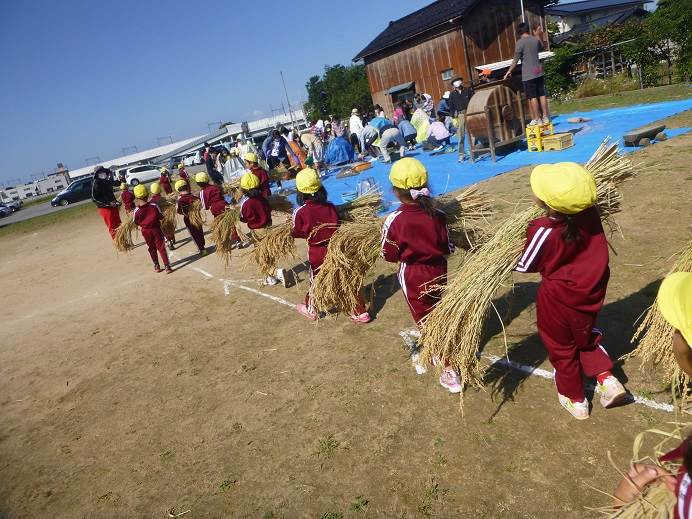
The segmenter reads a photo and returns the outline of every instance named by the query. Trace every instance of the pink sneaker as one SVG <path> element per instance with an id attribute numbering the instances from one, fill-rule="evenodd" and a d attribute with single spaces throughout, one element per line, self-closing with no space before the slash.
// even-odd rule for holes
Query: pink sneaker
<path id="1" fill-rule="evenodd" d="M 455 370 L 451 368 L 445 368 L 442 373 L 439 379 L 439 383 L 444 387 L 451 393 L 461 393 L 463 388 L 460 381 L 459 377 Z"/>
<path id="2" fill-rule="evenodd" d="M 298 313 L 311 320 L 316 321 L 318 317 L 317 313 L 313 310 L 312 310 L 306 305 L 302 303 L 295 306 Z"/>
<path id="3" fill-rule="evenodd" d="M 351 315 L 350 318 L 352 322 L 359 324 L 365 324 L 370 323 L 372 319 L 369 313 L 368 312 L 364 312 L 364 313 L 357 315 Z"/>

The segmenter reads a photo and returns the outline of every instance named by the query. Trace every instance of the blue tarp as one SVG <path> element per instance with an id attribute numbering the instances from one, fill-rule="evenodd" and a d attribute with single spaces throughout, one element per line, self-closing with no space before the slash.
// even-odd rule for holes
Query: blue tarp
<path id="1" fill-rule="evenodd" d="M 355 153 L 353 146 L 344 138 L 340 136 L 330 141 L 325 154 L 325 163 L 334 166 L 344 164 L 353 161 Z"/>
<path id="2" fill-rule="evenodd" d="M 419 149 L 406 154 L 418 158 L 428 169 L 431 188 L 436 195 L 455 190 L 524 166 L 542 163 L 573 161 L 582 163 L 588 160 L 601 142 L 608 136 L 617 141 L 627 132 L 692 108 L 692 99 L 667 102 L 561 115 L 553 119 L 555 133 L 574 132 L 575 146 L 564 151 L 535 153 L 528 152 L 525 147 L 497 157 L 495 164 L 488 155 L 473 163 L 458 163 L 456 153 L 433 156 Z M 372 168 L 364 171 L 358 176 L 336 179 L 337 169 L 330 170 L 322 180 L 332 202 L 338 204 L 348 199 L 348 195 L 356 191 L 358 183 L 364 178 L 373 177 L 383 189 L 386 211 L 393 210 L 396 203 L 389 187 L 388 174 L 391 167 L 378 161 L 374 163 Z M 666 129 L 667 136 L 671 137 L 692 131 L 692 128 Z M 592 121 L 576 124 L 568 124 L 566 119 L 578 116 L 587 117 Z M 283 187 L 295 189 L 294 181 L 285 181 Z M 637 148 L 623 148 L 627 153 Z"/>

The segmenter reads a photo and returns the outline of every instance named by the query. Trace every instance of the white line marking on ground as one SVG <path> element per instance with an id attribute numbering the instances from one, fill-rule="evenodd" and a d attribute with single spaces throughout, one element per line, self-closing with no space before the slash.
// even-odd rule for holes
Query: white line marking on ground
<path id="1" fill-rule="evenodd" d="M 200 268 L 196 267 L 192 267 L 192 269 L 200 273 L 208 278 L 214 278 L 214 276 L 208 272 Z"/>
<path id="2" fill-rule="evenodd" d="M 230 295 L 230 288 L 232 285 L 232 283 L 227 280 L 223 280 L 224 294 L 226 296 Z"/>
<path id="3" fill-rule="evenodd" d="M 232 280 L 220 279 L 224 284 L 224 288 L 227 283 L 231 286 L 247 291 L 266 298 L 278 303 L 289 307 L 295 309 L 296 305 L 277 296 L 272 295 L 250 287 L 237 283 Z"/>

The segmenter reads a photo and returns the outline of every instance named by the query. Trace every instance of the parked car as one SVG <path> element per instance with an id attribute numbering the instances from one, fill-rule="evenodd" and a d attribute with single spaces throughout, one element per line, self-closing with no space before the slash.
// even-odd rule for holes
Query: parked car
<path id="1" fill-rule="evenodd" d="M 135 186 L 141 183 L 155 180 L 160 177 L 160 172 L 157 166 L 151 165 L 140 165 L 126 168 L 125 173 L 126 181 L 130 186 Z"/>
<path id="2" fill-rule="evenodd" d="M 13 212 L 10 208 L 10 207 L 4 204 L 5 203 L 0 203 L 0 218 L 8 216 L 12 214 Z"/>
<path id="3" fill-rule="evenodd" d="M 3 202 L 3 205 L 9 207 L 12 212 L 14 212 L 22 208 L 23 202 L 20 200 L 11 200 L 7 202 Z"/>
<path id="4" fill-rule="evenodd" d="M 182 162 L 187 167 L 189 167 L 202 164 L 202 155 L 199 150 L 194 153 L 185 157 Z"/>
<path id="5" fill-rule="evenodd" d="M 85 178 L 73 182 L 55 196 L 51 201 L 51 206 L 65 206 L 73 203 L 91 198 L 92 178 Z"/>

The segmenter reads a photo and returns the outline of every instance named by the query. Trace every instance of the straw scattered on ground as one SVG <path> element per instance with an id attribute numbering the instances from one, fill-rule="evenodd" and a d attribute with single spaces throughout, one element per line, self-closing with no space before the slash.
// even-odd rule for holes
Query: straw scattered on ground
<path id="1" fill-rule="evenodd" d="M 335 311 L 350 314 L 357 305 L 365 277 L 380 256 L 383 219 L 377 218 L 373 212 L 359 215 L 352 221 L 344 223 L 339 226 L 330 240 L 326 258 L 311 288 L 313 305 L 320 311 Z M 492 212 L 488 198 L 474 186 L 465 190 L 455 197 L 444 197 L 439 200 L 439 208 L 446 214 L 452 240 L 463 249 L 472 250 L 483 235 L 481 230 L 486 219 Z M 375 201 L 371 200 L 370 208 Z"/>
<path id="2" fill-rule="evenodd" d="M 436 357 L 458 369 L 463 383 L 467 385 L 482 386 L 483 374 L 477 355 L 480 349 L 485 322 L 493 305 L 493 298 L 501 288 L 511 284 L 511 275 L 523 250 L 527 225 L 532 220 L 541 216 L 543 211 L 533 205 L 517 212 L 499 225 L 493 235 L 468 258 L 451 278 L 450 283 L 442 288 L 442 299 L 424 321 L 421 335 L 422 361 L 429 362 Z M 616 186 L 634 175 L 631 162 L 620 155 L 616 144 L 605 141 L 596 151 L 585 167 L 593 174 L 597 184 L 598 204 L 605 222 L 613 229 L 618 228 L 611 217 L 620 210 L 620 196 Z"/>
<path id="3" fill-rule="evenodd" d="M 118 252 L 128 252 L 134 249 L 133 235 L 137 230 L 137 226 L 134 222 L 132 215 L 130 213 L 126 213 L 125 219 L 121 223 L 116 230 L 115 237 L 113 241 L 115 247 Z"/>
<path id="4" fill-rule="evenodd" d="M 239 208 L 232 206 L 227 206 L 223 214 L 214 219 L 211 226 L 211 240 L 216 244 L 216 254 L 222 261 L 227 268 L 231 261 L 233 247 L 234 249 L 233 231 L 236 230 L 241 240 L 245 241 L 244 236 L 239 226 Z"/>
<path id="5" fill-rule="evenodd" d="M 648 310 L 632 339 L 633 343 L 639 340 L 637 348 L 626 357 L 639 357 L 642 361 L 642 369 L 647 368 L 651 365 L 661 365 L 664 372 L 664 382 L 671 384 L 673 390 L 687 388 L 690 379 L 680 368 L 674 356 L 672 348 L 673 337 L 675 329 L 663 317 L 658 308 L 657 299 Z M 692 240 L 690 240 L 682 250 L 676 255 L 677 260 L 669 274 L 677 272 L 692 272 Z"/>

